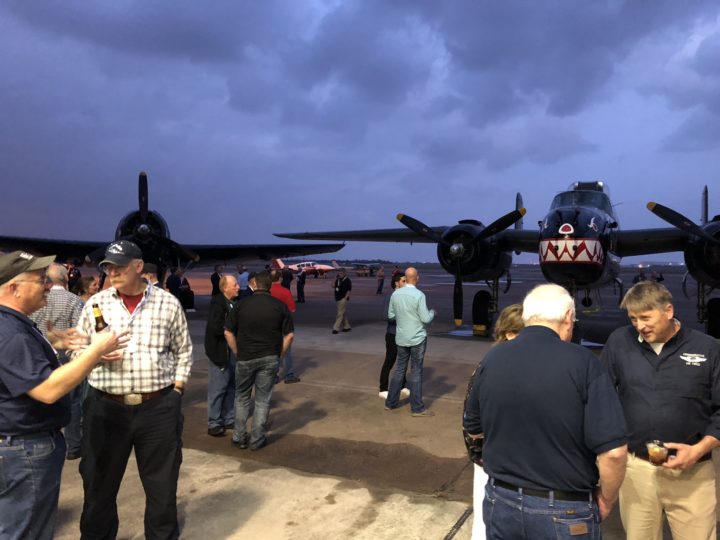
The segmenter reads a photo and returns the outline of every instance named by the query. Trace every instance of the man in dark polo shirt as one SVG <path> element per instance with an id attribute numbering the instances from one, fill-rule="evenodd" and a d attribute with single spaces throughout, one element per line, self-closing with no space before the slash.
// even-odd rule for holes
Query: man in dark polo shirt
<path id="1" fill-rule="evenodd" d="M 671 294 L 664 286 L 654 281 L 643 281 L 631 287 L 620 305 L 627 310 L 631 325 L 616 330 L 607 340 L 601 357 L 619 394 L 629 429 L 629 456 L 625 481 L 620 492 L 620 513 L 628 539 L 654 540 L 662 538 L 662 512 L 666 513 L 674 538 L 716 539 L 716 505 L 715 474 L 710 451 L 720 445 L 720 346 L 716 340 L 700 332 L 684 327 L 674 316 Z M 655 440 L 663 441 L 670 454 L 666 463 L 658 466 L 649 463 L 646 443 Z"/>
<path id="2" fill-rule="evenodd" d="M 292 317 L 285 303 L 270 295 L 271 278 L 268 271 L 256 273 L 254 293 L 236 304 L 235 309 L 230 312 L 225 324 L 225 337 L 231 350 L 237 355 L 236 380 L 236 394 L 235 427 L 231 443 L 242 449 L 258 450 L 267 444 L 266 425 L 274 382 L 278 372 L 279 360 L 288 350 L 292 342 L 294 329 Z M 248 437 L 247 422 L 250 410 L 250 401 L 253 388 L 255 388 L 255 401 L 251 433 Z"/>
<path id="3" fill-rule="evenodd" d="M 625 427 L 621 406 L 605 369 L 593 353 L 570 342 L 575 316 L 574 302 L 565 289 L 556 285 L 539 285 L 527 295 L 523 304 L 523 320 L 526 326 L 515 339 L 491 348 L 479 368 L 465 409 L 464 426 L 472 437 L 484 436 L 483 458 L 485 470 L 489 476 L 483 510 L 488 538 L 540 539 L 577 537 L 599 538 L 599 524 L 609 513 L 616 500 L 624 475 L 627 455 Z"/>
<path id="4" fill-rule="evenodd" d="M 45 305 L 50 282 L 44 273 L 55 257 L 36 257 L 24 252 L 17 251 L 0 257 L 0 539 L 51 539 L 53 533 L 66 446 L 60 429 L 69 423 L 71 402 L 68 395 L 96 365 L 103 355 L 111 352 L 121 345 L 118 336 L 111 331 L 98 338 L 70 363 L 59 365 L 55 351 L 28 316 Z M 68 349 L 72 344 L 66 340 L 72 333 L 66 333 L 63 339 L 53 344 L 60 349 Z M 51 332 L 49 338 L 59 337 Z"/>

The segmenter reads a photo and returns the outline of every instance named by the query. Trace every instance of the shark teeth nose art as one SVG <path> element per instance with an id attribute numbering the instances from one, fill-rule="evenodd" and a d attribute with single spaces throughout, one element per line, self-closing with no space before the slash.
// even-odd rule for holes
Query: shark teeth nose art
<path id="1" fill-rule="evenodd" d="M 541 240 L 539 248 L 539 252 L 542 263 L 578 263 L 602 265 L 604 261 L 604 250 L 598 240 L 576 238 L 576 239 L 559 238 L 557 239 Z"/>

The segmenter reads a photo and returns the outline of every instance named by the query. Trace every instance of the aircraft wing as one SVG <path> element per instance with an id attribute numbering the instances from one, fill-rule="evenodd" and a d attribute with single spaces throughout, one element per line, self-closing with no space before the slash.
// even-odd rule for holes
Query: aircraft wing
<path id="1" fill-rule="evenodd" d="M 235 245 L 182 245 L 189 249 L 200 257 L 200 262 L 204 264 L 211 264 L 232 260 L 243 261 L 260 259 L 267 260 L 274 258 L 286 258 L 313 254 L 335 252 L 342 248 L 344 244 L 257 244 Z M 0 236 L 0 250 L 6 251 L 23 250 L 38 254 L 57 255 L 59 260 L 78 259 L 84 261 L 87 255 L 97 250 L 102 249 L 110 242 L 64 240 Z"/>
<path id="2" fill-rule="evenodd" d="M 203 264 L 213 264 L 231 260 L 244 261 L 260 259 L 265 260 L 276 258 L 288 258 L 316 254 L 336 252 L 343 248 L 345 244 L 257 244 L 235 245 L 182 245 L 199 255 L 199 262 Z"/>
<path id="3" fill-rule="evenodd" d="M 0 236 L 0 250 L 8 252 L 18 250 L 23 250 L 31 252 L 35 254 L 56 255 L 59 260 L 76 259 L 84 261 L 86 255 L 107 245 L 107 242 L 66 240 L 14 237 L 4 236 Z"/>
<path id="4" fill-rule="evenodd" d="M 617 231 L 611 234 L 611 241 L 614 247 L 610 250 L 621 257 L 683 251 L 689 239 L 689 234 L 676 228 L 655 228 L 653 229 L 643 229 L 624 231 Z"/>
<path id="5" fill-rule="evenodd" d="M 501 251 L 512 251 L 533 253 L 537 254 L 539 251 L 540 233 L 538 231 L 526 230 L 506 229 L 495 236 Z"/>
<path id="6" fill-rule="evenodd" d="M 297 239 L 329 240 L 352 241 L 391 242 L 424 243 L 435 243 L 430 239 L 419 235 L 409 229 L 404 228 L 340 231 L 330 231 L 295 233 L 273 233 L 277 237 Z M 449 228 L 447 226 L 431 227 L 431 229 L 440 235 Z"/>

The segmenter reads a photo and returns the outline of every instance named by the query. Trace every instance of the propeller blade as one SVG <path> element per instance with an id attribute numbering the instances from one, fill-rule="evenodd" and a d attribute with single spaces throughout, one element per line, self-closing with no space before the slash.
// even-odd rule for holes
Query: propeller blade
<path id="1" fill-rule="evenodd" d="M 522 219 L 526 212 L 526 209 L 521 207 L 506 214 L 495 221 L 480 231 L 474 240 L 478 240 L 490 237 L 504 230 Z"/>
<path id="2" fill-rule="evenodd" d="M 153 234 L 154 239 L 168 248 L 188 259 L 196 263 L 200 258 L 196 253 L 169 238 L 157 234 Z"/>
<path id="3" fill-rule="evenodd" d="M 649 202 L 646 207 L 653 213 L 659 217 L 682 231 L 692 235 L 700 237 L 719 246 L 720 242 L 697 225 L 692 221 L 681 214 L 673 210 L 658 203 Z"/>
<path id="4" fill-rule="evenodd" d="M 460 327 L 462 325 L 463 307 L 463 294 L 462 279 L 460 266 L 460 262 L 458 259 L 457 271 L 455 276 L 455 280 L 453 292 L 453 306 L 454 322 L 456 327 Z"/>
<path id="5" fill-rule="evenodd" d="M 396 217 L 406 227 L 420 235 L 430 239 L 437 243 L 441 242 L 441 237 L 434 231 L 422 222 L 404 214 L 399 213 Z"/>
<path id="6" fill-rule="evenodd" d="M 147 223 L 148 209 L 148 181 L 146 172 L 142 171 L 139 174 L 138 184 L 139 202 L 139 208 L 140 218 L 143 223 Z"/>

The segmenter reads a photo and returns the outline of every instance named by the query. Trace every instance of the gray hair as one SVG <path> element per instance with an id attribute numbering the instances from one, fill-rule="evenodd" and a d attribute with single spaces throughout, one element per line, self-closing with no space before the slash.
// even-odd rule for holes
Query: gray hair
<path id="1" fill-rule="evenodd" d="M 574 318 L 575 312 L 575 308 L 574 301 L 566 289 L 556 284 L 544 284 L 535 287 L 526 296 L 523 302 L 523 311 L 522 318 L 526 325 L 536 324 L 540 322 L 555 323 L 560 323 L 564 321 L 569 310 Z"/>
<path id="2" fill-rule="evenodd" d="M 56 263 L 52 263 L 48 268 L 46 273 L 48 280 L 54 284 L 67 285 L 68 283 L 68 270 L 64 265 Z"/>

